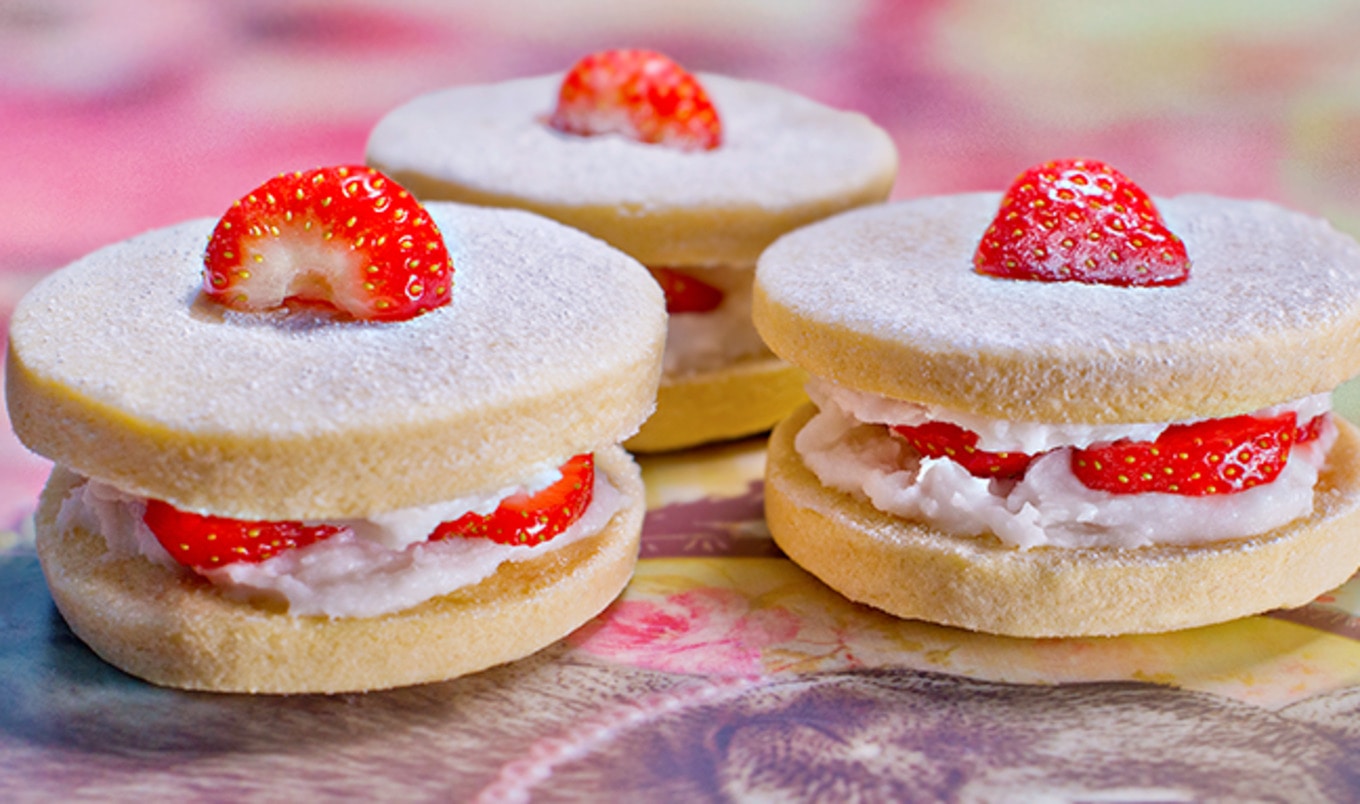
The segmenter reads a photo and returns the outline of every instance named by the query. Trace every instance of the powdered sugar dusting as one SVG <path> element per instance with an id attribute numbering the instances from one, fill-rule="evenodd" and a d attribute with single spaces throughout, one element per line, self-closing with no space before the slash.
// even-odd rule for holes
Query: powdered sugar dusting
<path id="1" fill-rule="evenodd" d="M 560 133 L 543 123 L 555 102 L 561 74 L 449 89 L 422 96 L 391 112 L 375 127 L 368 144 L 368 160 L 391 172 L 413 172 L 495 194 L 580 207 L 603 206 L 639 211 L 700 207 L 756 207 L 777 210 L 851 194 L 893 172 L 897 159 L 891 139 L 862 115 L 835 110 L 776 87 L 701 72 L 698 76 L 713 100 L 724 126 L 723 144 L 714 150 L 693 152 L 645 144 L 617 135 L 582 137 Z"/>
<path id="2" fill-rule="evenodd" d="M 1155 200 L 1169 227 L 1185 241 L 1192 264 L 1190 279 L 1184 285 L 1166 288 L 1129 288 L 1087 284 L 1015 281 L 984 276 L 972 271 L 972 256 L 1000 201 L 998 192 L 923 199 L 850 212 L 784 237 L 761 258 L 760 282 L 777 301 L 809 317 L 883 338 L 909 339 L 924 349 L 979 350 L 1001 353 L 1079 344 L 1091 351 L 1121 352 L 1161 343 L 1269 338 L 1281 331 L 1299 329 L 1360 310 L 1360 246 L 1324 222 L 1265 203 L 1194 195 Z"/>
<path id="3" fill-rule="evenodd" d="M 794 315 L 800 333 L 782 345 L 763 332 L 780 357 L 812 369 L 811 359 L 848 373 L 830 378 L 867 390 L 914 400 L 914 389 L 930 386 L 924 401 L 958 404 L 956 385 L 970 382 L 971 403 L 991 416 L 1074 422 L 1064 411 L 1083 404 L 1092 422 L 1145 421 L 1240 412 L 1330 389 L 1360 368 L 1360 246 L 1322 221 L 1263 202 L 1194 195 L 1155 200 L 1170 229 L 1184 239 L 1192 265 L 1189 281 L 1177 286 L 1140 288 L 1009 280 L 974 273 L 971 258 L 1000 201 L 998 193 L 978 193 L 916 200 L 848 212 L 784 236 L 761 256 L 756 279 L 768 305 Z M 878 362 L 851 368 L 839 353 L 850 339 L 859 339 Z M 882 355 L 909 358 L 905 371 Z M 799 343 L 817 348 L 810 357 Z M 1014 391 L 1022 377 L 1026 394 Z"/>
<path id="4" fill-rule="evenodd" d="M 448 242 L 456 266 L 452 303 L 414 319 L 390 324 L 304 318 L 295 326 L 281 326 L 271 318 L 214 313 L 198 303 L 203 249 L 214 222 L 203 219 L 152 232 L 99 251 L 49 277 L 27 296 L 14 317 L 12 340 L 36 375 L 55 378 L 76 393 L 147 422 L 208 436 L 218 433 L 300 437 L 355 427 L 419 425 L 425 419 L 442 420 L 516 399 L 585 386 L 606 367 L 631 365 L 655 345 L 640 333 L 658 332 L 663 318 L 657 286 L 633 260 L 566 227 L 523 213 L 435 203 L 428 206 Z"/>

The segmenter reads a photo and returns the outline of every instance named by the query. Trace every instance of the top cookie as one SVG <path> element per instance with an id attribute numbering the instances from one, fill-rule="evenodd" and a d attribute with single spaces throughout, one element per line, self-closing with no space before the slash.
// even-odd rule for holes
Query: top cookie
<path id="1" fill-rule="evenodd" d="M 545 124 L 563 76 L 559 74 L 493 84 L 452 88 L 422 96 L 387 114 L 371 133 L 366 160 L 419 196 L 533 210 L 602 238 L 650 266 L 752 265 L 762 250 L 784 232 L 843 210 L 886 199 L 897 173 L 897 153 L 888 135 L 862 115 L 836 110 L 776 87 L 709 74 L 698 74 L 723 120 L 724 144 L 710 151 L 687 152 L 610 135 L 584 137 L 560 133 Z"/>
<path id="2" fill-rule="evenodd" d="M 436 502 L 513 482 L 533 470 L 625 439 L 647 418 L 653 403 L 665 333 L 665 310 L 658 286 L 636 261 L 583 234 L 531 214 L 431 203 L 427 207 L 444 235 L 457 270 L 451 303 L 406 322 L 380 323 L 293 320 L 288 324 L 252 314 L 228 313 L 200 298 L 203 251 L 215 221 L 191 221 L 102 249 L 46 278 L 23 299 L 12 317 L 6 391 L 14 428 L 28 447 L 74 470 L 182 508 L 248 519 L 338 518 Z"/>
<path id="3" fill-rule="evenodd" d="M 974 273 L 971 258 L 1001 199 L 997 192 L 919 199 L 846 213 L 782 237 L 759 260 L 753 314 L 761 335 L 778 355 L 818 375 L 858 389 L 1014 421 L 1098 423 L 1151 422 L 1242 413 L 1333 388 L 1360 370 L 1360 245 L 1323 222 L 1267 203 L 1193 195 L 1155 201 L 1169 228 L 1183 239 L 1192 265 L 1190 280 L 1171 287 L 1132 287 L 1003 279 Z"/>

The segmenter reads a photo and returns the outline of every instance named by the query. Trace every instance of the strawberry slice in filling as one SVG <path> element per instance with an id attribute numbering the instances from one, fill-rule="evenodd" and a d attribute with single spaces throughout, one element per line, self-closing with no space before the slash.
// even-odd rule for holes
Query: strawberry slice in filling
<path id="1" fill-rule="evenodd" d="M 960 426 L 946 421 L 931 421 L 920 425 L 894 425 L 891 430 L 901 436 L 921 455 L 930 458 L 948 458 L 959 464 L 975 477 L 1003 479 L 1021 478 L 1034 456 L 1017 452 L 992 452 L 976 449 L 981 436 Z"/>
<path id="2" fill-rule="evenodd" d="M 1263 418 L 1247 415 L 1170 426 L 1154 441 L 1121 441 L 1071 452 L 1072 472 L 1086 487 L 1117 494 L 1162 493 L 1198 496 L 1234 493 L 1274 481 L 1284 469 L 1293 445 L 1318 438 L 1323 424 L 1321 415 L 1299 427 L 1293 412 Z"/>
<path id="3" fill-rule="evenodd" d="M 860 499 L 882 512 L 962 536 L 994 537 L 1007 546 L 1024 550 L 1038 547 L 1131 549 L 1158 544 L 1194 545 L 1248 537 L 1282 527 L 1315 509 L 1316 488 L 1339 430 L 1332 422 L 1328 394 L 1313 395 L 1244 416 L 1171 424 L 1092 425 L 1001 421 L 849 389 L 816 378 L 806 386 L 817 410 L 794 437 L 792 447 L 822 485 Z M 1176 465 L 1152 463 L 1166 458 Z"/>
<path id="4" fill-rule="evenodd" d="M 1087 488 L 1121 495 L 1157 493 L 1197 496 L 1230 494 L 1274 481 L 1284 469 L 1292 446 L 1318 439 L 1325 425 L 1325 413 L 1298 425 L 1294 411 L 1269 416 L 1245 415 L 1170 425 L 1153 441 L 1124 440 L 1070 450 L 1070 467 L 1074 476 Z M 919 425 L 893 425 L 890 430 L 904 438 L 922 457 L 951 459 L 975 477 L 1013 480 L 1021 478 L 1038 456 L 1015 452 L 991 452 L 978 449 L 979 434 L 947 421 L 932 421 Z"/>
<path id="5" fill-rule="evenodd" d="M 712 312 L 722 304 L 724 297 L 722 290 L 696 277 L 693 273 L 665 267 L 652 267 L 648 269 L 662 289 L 665 298 L 667 313 L 673 314 Z"/>
<path id="6" fill-rule="evenodd" d="M 487 515 L 469 513 L 455 520 L 440 524 L 431 535 L 430 540 L 454 538 L 485 538 L 500 544 L 534 546 L 548 541 L 561 533 L 580 518 L 591 502 L 594 471 L 593 457 L 587 453 L 573 457 L 561 467 L 562 478 L 535 494 L 521 493 L 505 499 L 495 511 Z"/>
<path id="7" fill-rule="evenodd" d="M 261 563 L 286 550 L 307 546 L 327 539 L 341 531 L 341 527 L 330 525 L 307 525 L 301 522 L 248 521 L 182 511 L 162 501 L 148 499 L 143 521 L 169 555 L 182 565 L 196 569 L 216 567 L 237 562 Z"/>
<path id="8" fill-rule="evenodd" d="M 289 550 L 323 542 L 347 530 L 336 524 L 310 524 L 294 521 L 246 521 L 180 511 L 162 501 L 148 500 L 143 522 L 175 561 L 200 572 L 240 563 L 258 564 Z M 470 513 L 437 526 L 429 536 L 429 542 L 460 538 L 483 539 L 503 545 L 535 546 L 553 539 L 579 520 L 592 501 L 594 485 L 594 459 L 589 453 L 573 457 L 560 467 L 561 478 L 534 494 L 522 493 L 505 498 L 491 514 Z"/>

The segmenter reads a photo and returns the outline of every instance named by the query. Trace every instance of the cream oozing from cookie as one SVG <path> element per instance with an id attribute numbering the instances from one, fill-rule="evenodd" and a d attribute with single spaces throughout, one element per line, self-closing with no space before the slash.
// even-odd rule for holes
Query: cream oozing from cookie
<path id="1" fill-rule="evenodd" d="M 1122 439 L 1151 440 L 1174 422 L 1125 425 L 1015 423 L 858 392 L 823 380 L 812 380 L 808 392 L 820 410 L 796 437 L 795 446 L 807 466 L 824 484 L 866 500 L 883 512 L 926 522 L 955 534 L 975 536 L 991 533 L 1008 545 L 1024 549 L 1045 546 L 1071 548 L 1094 547 L 1134 548 L 1156 544 L 1192 545 L 1252 536 L 1286 524 L 1312 511 L 1314 486 L 1336 432 L 1329 421 L 1318 439 L 1295 445 L 1281 474 L 1272 482 L 1235 493 L 1200 497 L 1161 493 L 1115 494 L 1085 487 L 1070 470 L 1070 449 Z M 990 451 L 1021 451 L 1039 455 L 1018 482 L 975 477 L 953 460 L 921 457 L 887 428 L 893 424 L 918 425 L 928 421 L 949 421 L 979 433 L 979 448 Z M 1330 411 L 1330 396 L 1322 393 L 1257 412 L 1266 417 L 1292 410 L 1301 423 Z"/>
<path id="2" fill-rule="evenodd" d="M 750 317 L 753 268 L 723 267 L 685 271 L 723 292 L 722 302 L 717 308 L 704 312 L 670 314 L 663 363 L 663 374 L 668 377 L 682 376 L 689 373 L 714 370 L 740 359 L 771 354 L 755 329 Z"/>
<path id="3" fill-rule="evenodd" d="M 562 475 L 551 467 L 526 478 L 522 484 L 471 495 L 435 505 L 392 511 L 370 517 L 314 522 L 342 526 L 342 530 L 324 541 L 282 552 L 260 563 L 238 562 L 201 573 L 228 597 L 245 600 L 268 600 L 285 603 L 293 616 L 369 617 L 402 610 L 482 581 L 505 562 L 529 560 L 600 532 L 627 502 L 601 469 L 596 468 L 591 503 L 577 520 L 554 538 L 534 546 L 500 544 L 484 538 L 449 538 L 428 542 L 428 536 L 439 523 L 454 520 L 467 513 L 490 514 L 509 496 L 543 490 Z M 64 528 L 76 525 L 105 537 L 110 557 L 141 556 L 176 572 L 190 572 L 171 557 L 143 520 L 147 500 L 89 478 L 64 501 L 57 521 Z"/>

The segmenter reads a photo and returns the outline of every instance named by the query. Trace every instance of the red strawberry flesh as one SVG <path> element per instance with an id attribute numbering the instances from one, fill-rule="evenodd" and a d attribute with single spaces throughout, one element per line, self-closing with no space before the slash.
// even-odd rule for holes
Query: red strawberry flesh
<path id="1" fill-rule="evenodd" d="M 1324 413 L 1299 426 L 1294 413 L 1288 412 L 1271 417 L 1239 416 L 1172 425 L 1153 441 L 1124 440 L 1070 451 L 1070 470 L 1086 487 L 1117 494 L 1164 493 L 1194 496 L 1229 494 L 1274 481 L 1286 465 L 1292 446 L 1319 438 L 1328 419 Z M 977 478 L 1020 479 L 1037 456 L 1016 452 L 991 452 L 977 449 L 979 434 L 946 421 L 931 421 L 921 425 L 897 425 L 890 427 L 924 457 L 951 459 Z"/>
<path id="2" fill-rule="evenodd" d="M 1119 494 L 1158 492 L 1188 496 L 1203 496 L 1235 493 L 1274 481 L 1286 465 L 1292 446 L 1318 437 L 1325 419 L 1320 416 L 1299 427 L 1292 411 L 1268 418 L 1245 415 L 1170 426 L 1154 441 L 1121 441 L 1071 452 L 1071 471 L 1088 488 Z"/>
<path id="3" fill-rule="evenodd" d="M 1027 454 L 1016 452 L 990 452 L 976 449 L 980 435 L 957 425 L 943 421 L 932 421 L 919 425 L 898 425 L 890 428 L 903 437 L 920 455 L 931 458 L 947 458 L 956 462 L 972 475 L 983 478 L 1014 479 L 1022 476 L 1033 458 Z"/>
<path id="4" fill-rule="evenodd" d="M 594 457 L 588 453 L 574 457 L 561 467 L 562 477 L 552 485 L 532 495 L 521 494 L 505 499 L 496 511 L 488 515 L 470 513 L 458 519 L 439 525 L 431 536 L 431 540 L 456 537 L 485 538 L 501 544 L 533 546 L 547 541 L 563 532 L 583 514 L 593 498 Z"/>
<path id="5" fill-rule="evenodd" d="M 182 511 L 162 501 L 149 500 L 143 521 L 171 556 L 181 564 L 197 569 L 211 569 L 239 562 L 256 563 L 264 561 L 285 550 L 304 547 L 335 535 L 342 528 L 325 525 L 305 525 L 301 522 L 249 521 L 198 514 Z"/>
<path id="6" fill-rule="evenodd" d="M 454 269 L 441 233 L 422 205 L 398 184 L 376 170 L 362 166 L 337 166 L 279 175 L 237 200 L 218 222 L 205 252 L 204 291 L 209 297 L 230 308 L 258 312 L 283 308 L 294 302 L 327 306 L 359 320 L 402 321 L 449 303 Z"/>
<path id="7" fill-rule="evenodd" d="M 165 502 L 149 500 L 143 521 L 170 555 L 181 564 L 202 571 L 240 562 L 257 563 L 270 559 L 285 550 L 305 547 L 335 535 L 344 529 L 334 525 L 310 525 L 295 521 L 250 521 L 184 512 Z M 436 526 L 428 540 L 452 538 L 484 538 L 507 545 L 537 545 L 553 539 L 578 520 L 593 500 L 594 464 L 590 453 L 573 457 L 561 467 L 562 478 L 534 494 L 517 494 L 503 500 L 497 509 L 488 515 L 470 514 Z"/>
<path id="8" fill-rule="evenodd" d="M 973 262 L 978 273 L 1005 278 L 1055 282 L 1070 281 L 1121 286 L 1152 286 L 1180 284 L 1188 279 L 1190 263 L 1183 242 L 1167 228 L 1149 196 L 1119 171 L 1096 160 L 1061 160 L 1034 167 L 1021 174 L 1003 196 L 999 210 L 977 248 Z"/>
<path id="9" fill-rule="evenodd" d="M 642 49 L 602 50 L 586 56 L 568 71 L 560 88 L 557 104 L 548 120 L 550 126 L 565 133 L 584 136 L 618 134 L 641 142 L 658 144 L 682 150 L 706 150 L 718 147 L 722 140 L 722 124 L 707 92 L 695 77 L 662 53 Z"/>
<path id="10" fill-rule="evenodd" d="M 723 292 L 719 289 L 690 274 L 679 270 L 661 267 L 654 267 L 649 269 L 652 275 L 661 287 L 665 297 L 667 312 L 671 314 L 682 313 L 697 313 L 710 312 L 722 304 Z"/>

